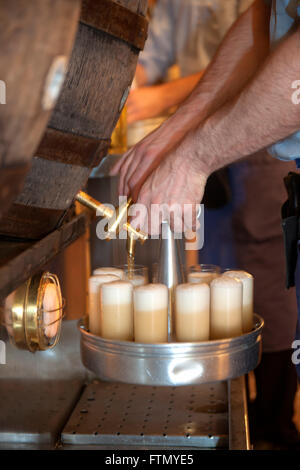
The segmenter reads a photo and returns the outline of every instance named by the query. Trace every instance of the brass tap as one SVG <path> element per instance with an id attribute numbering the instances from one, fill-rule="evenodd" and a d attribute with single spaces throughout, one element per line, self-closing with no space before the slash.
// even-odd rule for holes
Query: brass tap
<path id="1" fill-rule="evenodd" d="M 99 202 L 81 190 L 76 196 L 76 200 L 85 206 L 94 211 L 98 211 L 101 216 L 109 220 L 113 218 L 115 214 L 115 211 Z M 128 221 L 122 224 L 122 229 L 127 230 L 127 249 L 128 255 L 134 258 L 136 242 L 138 239 L 142 245 L 148 238 L 147 234 L 141 231 L 137 230 L 132 227 Z M 121 224 L 127 211 L 129 207 L 132 203 L 132 199 L 129 197 L 125 204 L 122 205 L 116 209 L 117 216 L 113 223 L 109 227 L 107 232 L 106 239 L 109 240 L 115 238 L 115 235 L 121 231 Z"/>
<path id="2" fill-rule="evenodd" d="M 105 218 L 110 219 L 114 216 L 114 211 L 110 208 L 104 205 L 93 198 L 86 193 L 82 191 L 80 191 L 77 195 L 75 199 L 80 203 L 86 207 L 96 212 L 98 211 L 98 214 Z"/>

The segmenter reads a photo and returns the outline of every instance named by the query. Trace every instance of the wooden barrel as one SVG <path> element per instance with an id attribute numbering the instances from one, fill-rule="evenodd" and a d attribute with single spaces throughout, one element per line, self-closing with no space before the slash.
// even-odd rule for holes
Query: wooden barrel
<path id="1" fill-rule="evenodd" d="M 79 26 L 64 85 L 46 131 L 33 159 L 32 167 L 26 178 L 23 190 L 0 223 L 0 233 L 17 237 L 37 239 L 59 226 L 79 190 L 84 187 L 91 171 L 107 153 L 110 143 L 110 137 L 125 103 L 134 75 L 139 52 L 143 48 L 147 32 L 147 21 L 145 17 L 147 6 L 147 0 L 83 0 Z"/>
<path id="2" fill-rule="evenodd" d="M 0 2 L 0 42 L 1 46 L 0 61 L 0 216 L 8 209 L 10 204 L 21 190 L 24 179 L 29 167 L 32 156 L 37 147 L 45 129 L 67 70 L 67 61 L 71 53 L 80 14 L 80 0 L 9 0 Z"/>

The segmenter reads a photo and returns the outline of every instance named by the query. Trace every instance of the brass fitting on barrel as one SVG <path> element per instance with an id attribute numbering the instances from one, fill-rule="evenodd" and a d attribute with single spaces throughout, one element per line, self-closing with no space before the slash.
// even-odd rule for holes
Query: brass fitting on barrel
<path id="1" fill-rule="evenodd" d="M 94 211 L 99 213 L 102 217 L 109 219 L 113 218 L 114 212 L 114 211 L 96 200 L 83 191 L 80 191 L 76 196 L 76 201 L 80 203 L 86 207 Z"/>
<path id="2" fill-rule="evenodd" d="M 116 209 L 116 218 L 108 228 L 106 239 L 109 240 L 115 238 L 115 235 L 119 233 L 123 229 L 127 231 L 127 249 L 128 255 L 134 258 L 136 242 L 138 239 L 142 245 L 148 238 L 147 234 L 132 227 L 128 221 L 124 223 L 123 221 L 128 209 L 132 203 L 132 199 L 128 198 L 125 204 L 122 205 Z M 81 190 L 76 196 L 76 200 L 83 205 L 91 210 L 95 211 L 103 217 L 110 220 L 115 216 L 115 211 L 99 202 Z"/>
<path id="3" fill-rule="evenodd" d="M 135 254 L 136 241 L 139 240 L 142 245 L 147 239 L 149 237 L 144 232 L 136 230 L 127 222 L 123 226 L 127 231 L 127 251 L 128 255 L 132 258 L 134 258 Z"/>

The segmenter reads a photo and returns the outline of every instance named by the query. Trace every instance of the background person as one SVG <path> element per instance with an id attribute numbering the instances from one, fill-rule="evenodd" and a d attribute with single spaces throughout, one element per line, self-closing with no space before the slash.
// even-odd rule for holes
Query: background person
<path id="1" fill-rule="evenodd" d="M 258 390 L 257 410 L 262 423 L 268 423 L 262 435 L 281 442 L 298 443 L 298 437 L 292 424 L 293 400 L 297 385 L 295 369 L 290 360 L 291 353 L 290 349 L 296 326 L 296 307 L 293 293 L 284 291 L 283 254 L 279 216 L 281 203 L 285 196 L 282 178 L 286 171 L 282 163 L 272 159 L 263 151 L 231 168 L 231 188 L 233 192 L 233 203 L 221 211 L 215 211 L 208 220 L 206 214 L 206 229 L 210 230 L 200 260 L 228 266 L 235 264 L 253 273 L 256 279 L 256 308 L 266 319 L 263 360 L 256 373 Z M 180 2 L 161 0 L 158 4 L 150 30 L 150 35 L 137 72 L 138 84 L 154 83 L 176 59 L 179 63 L 181 72 L 186 77 L 169 84 L 135 90 L 131 95 L 128 104 L 128 116 L 131 121 L 152 116 L 183 100 L 195 86 L 216 49 L 221 38 L 238 14 L 237 6 L 245 7 L 244 2 L 218 2 L 184 1 Z M 243 16 L 236 27 L 243 38 L 242 45 L 228 45 L 217 54 L 214 67 L 209 68 L 192 99 L 188 100 L 179 111 L 179 119 L 174 118 L 142 143 L 133 153 L 129 152 L 122 168 L 120 190 L 136 189 L 136 195 L 141 184 L 138 177 L 148 175 L 168 150 L 168 145 L 175 145 L 175 154 L 179 153 L 176 146 L 184 134 L 192 134 L 190 129 L 207 116 L 223 102 L 234 95 L 234 89 L 238 92 L 251 76 L 269 52 L 268 30 L 269 10 L 262 2 L 255 2 L 254 7 Z M 208 173 L 199 171 L 191 159 L 192 170 L 182 183 L 179 200 L 189 202 L 202 191 Z M 147 204 L 151 199 L 157 201 L 157 195 L 152 188 L 144 193 Z M 229 34 L 230 44 L 237 40 L 238 32 L 233 30 Z M 190 158 L 184 159 L 184 151 L 180 151 L 179 161 L 186 165 Z M 183 146 L 187 156 L 193 148 L 192 144 Z M 179 164 L 176 176 L 182 181 L 182 172 Z M 188 189 L 191 180 L 195 190 L 195 196 Z M 210 158 L 209 152 L 203 156 L 203 163 Z M 154 170 L 151 185 L 156 182 Z M 172 202 L 177 200 L 169 190 Z M 228 237 L 224 241 L 224 227 Z M 228 138 L 225 132 L 223 140 Z M 132 156 L 138 160 L 131 161 Z M 237 258 L 235 263 L 234 250 Z M 222 81 L 224 92 L 222 96 Z M 231 243 L 234 237 L 235 245 Z"/>

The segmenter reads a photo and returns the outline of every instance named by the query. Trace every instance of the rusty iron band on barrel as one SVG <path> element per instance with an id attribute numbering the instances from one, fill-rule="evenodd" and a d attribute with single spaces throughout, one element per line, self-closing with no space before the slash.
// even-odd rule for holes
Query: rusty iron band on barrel
<path id="1" fill-rule="evenodd" d="M 30 168 L 30 161 L 29 161 L 0 168 L 0 199 L 1 203 L 0 210 L 0 217 L 6 212 L 8 211 L 9 207 L 12 202 L 21 191 L 26 175 Z"/>
<path id="2" fill-rule="evenodd" d="M 21 239 L 34 240 L 39 239 L 46 235 L 60 225 L 67 213 L 67 210 L 54 209 L 50 209 L 28 206 L 21 204 L 14 203 L 7 214 L 5 214 L 1 220 L 0 227 L 0 235 L 3 235 Z"/>
<path id="3" fill-rule="evenodd" d="M 24 178 L 30 168 L 31 163 L 29 160 L 28 162 L 24 162 L 10 165 L 8 166 L 0 167 L 0 179 L 1 185 L 6 183 L 7 184 L 15 184 L 16 179 L 18 180 Z"/>
<path id="4" fill-rule="evenodd" d="M 44 159 L 90 168 L 96 167 L 107 153 L 110 145 L 110 139 L 97 139 L 89 138 L 65 132 L 48 127 L 36 152 L 36 156 Z"/>
<path id="5" fill-rule="evenodd" d="M 93 0 L 83 0 L 80 21 L 85 24 L 92 27 L 107 33 L 126 42 L 137 49 L 142 50 L 144 46 L 147 36 L 148 23 L 147 19 L 143 16 L 130 10 L 125 7 L 110 0 L 103 0 L 100 2 Z"/>

